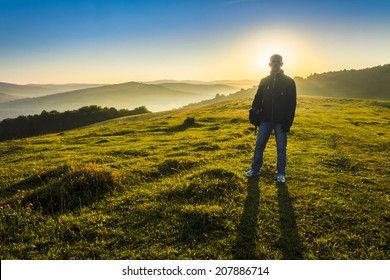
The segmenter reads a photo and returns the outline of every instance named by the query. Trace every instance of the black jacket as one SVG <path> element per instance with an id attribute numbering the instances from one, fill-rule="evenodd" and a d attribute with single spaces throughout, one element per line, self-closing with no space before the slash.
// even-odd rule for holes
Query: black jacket
<path id="1" fill-rule="evenodd" d="M 281 71 L 276 74 L 272 74 L 262 79 L 260 83 L 251 108 L 260 108 L 261 112 L 261 121 L 280 123 L 283 125 L 284 130 L 289 131 L 294 119 L 296 106 L 296 86 L 294 80 L 283 73 L 283 71 Z"/>

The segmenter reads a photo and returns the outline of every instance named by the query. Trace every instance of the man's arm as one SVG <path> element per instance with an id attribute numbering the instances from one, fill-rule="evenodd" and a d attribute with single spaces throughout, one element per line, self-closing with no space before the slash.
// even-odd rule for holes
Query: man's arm
<path id="1" fill-rule="evenodd" d="M 263 87 L 261 81 L 259 85 L 254 99 L 252 103 L 252 108 L 256 107 L 258 108 L 262 108 L 263 92 Z"/>
<path id="2" fill-rule="evenodd" d="M 286 111 L 285 130 L 288 131 L 289 131 L 291 126 L 292 126 L 294 120 L 296 107 L 296 94 L 297 96 L 296 89 L 296 85 L 294 80 L 292 79 L 288 86 L 287 90 L 289 98 L 288 99 L 287 109 Z"/>

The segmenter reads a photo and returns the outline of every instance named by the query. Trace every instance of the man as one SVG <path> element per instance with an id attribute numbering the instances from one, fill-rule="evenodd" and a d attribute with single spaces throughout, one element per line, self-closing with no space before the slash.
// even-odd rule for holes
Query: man
<path id="1" fill-rule="evenodd" d="M 261 80 L 260 84 L 251 107 L 259 109 L 260 124 L 254 151 L 254 156 L 251 169 L 244 174 L 247 177 L 255 177 L 260 175 L 260 171 L 263 161 L 263 153 L 272 131 L 275 132 L 277 151 L 277 182 L 285 183 L 286 169 L 286 157 L 287 135 L 294 120 L 296 105 L 296 86 L 293 79 L 285 75 L 281 68 L 283 65 L 282 56 L 276 54 L 271 56 L 269 65 L 271 68 L 271 74 L 265 78 Z"/>

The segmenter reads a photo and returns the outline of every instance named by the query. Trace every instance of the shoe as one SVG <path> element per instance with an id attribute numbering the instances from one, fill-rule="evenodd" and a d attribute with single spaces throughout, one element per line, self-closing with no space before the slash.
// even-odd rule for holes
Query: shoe
<path id="1" fill-rule="evenodd" d="M 257 172 L 250 170 L 246 172 L 245 171 L 244 176 L 245 176 L 249 178 L 252 177 L 256 177 L 260 175 L 260 171 Z"/>
<path id="2" fill-rule="evenodd" d="M 280 174 L 278 174 L 276 180 L 277 178 L 277 182 L 284 183 L 285 183 L 286 180 L 284 175 Z"/>

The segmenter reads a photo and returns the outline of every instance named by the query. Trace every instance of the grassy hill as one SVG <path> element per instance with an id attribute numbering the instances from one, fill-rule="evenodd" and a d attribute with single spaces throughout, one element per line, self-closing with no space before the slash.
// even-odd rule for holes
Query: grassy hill
<path id="1" fill-rule="evenodd" d="M 82 129 L 44 136 L 0 143 L 0 158 L 2 165 L 0 172 L 0 259 L 346 259 L 389 259 L 389 224 L 390 220 L 388 175 L 390 171 L 388 158 L 390 125 L 390 102 L 380 101 L 311 97 L 299 97 L 296 120 L 289 137 L 287 184 L 275 184 L 275 140 L 271 138 L 266 151 L 262 175 L 259 179 L 248 180 L 241 175 L 250 165 L 255 137 L 253 128 L 248 124 L 247 115 L 252 99 L 228 101 L 208 105 L 117 119 Z M 188 117 L 195 119 L 195 123 L 185 122 Z"/>
<path id="2" fill-rule="evenodd" d="M 244 98 L 252 98 L 252 100 L 256 93 L 258 88 L 257 86 L 253 86 L 253 87 L 246 89 L 242 89 L 236 92 L 228 94 L 218 94 L 211 99 L 206 99 L 199 102 L 191 103 L 184 106 L 182 107 L 191 107 L 203 105 L 211 104 L 219 102 L 232 100 L 236 100 Z"/>

